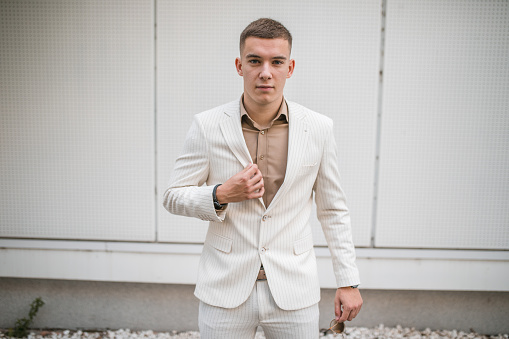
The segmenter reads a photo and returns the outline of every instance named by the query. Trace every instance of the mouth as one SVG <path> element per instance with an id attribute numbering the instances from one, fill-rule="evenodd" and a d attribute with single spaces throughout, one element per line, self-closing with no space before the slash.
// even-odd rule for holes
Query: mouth
<path id="1" fill-rule="evenodd" d="M 273 86 L 265 85 L 258 85 L 260 86 L 256 86 L 256 88 L 261 90 L 264 91 L 270 90 L 274 88 Z"/>

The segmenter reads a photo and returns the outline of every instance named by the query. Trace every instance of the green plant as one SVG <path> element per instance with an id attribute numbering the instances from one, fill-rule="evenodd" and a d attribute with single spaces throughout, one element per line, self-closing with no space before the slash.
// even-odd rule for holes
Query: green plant
<path id="1" fill-rule="evenodd" d="M 17 320 L 14 329 L 9 329 L 6 336 L 20 338 L 27 337 L 28 333 L 28 329 L 40 308 L 44 305 L 44 301 L 38 296 L 31 304 L 29 313 L 28 318 L 22 318 Z"/>

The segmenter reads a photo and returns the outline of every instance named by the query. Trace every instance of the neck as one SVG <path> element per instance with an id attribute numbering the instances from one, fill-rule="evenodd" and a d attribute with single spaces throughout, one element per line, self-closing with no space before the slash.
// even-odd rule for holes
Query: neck
<path id="1" fill-rule="evenodd" d="M 283 97 L 281 96 L 280 100 L 276 100 L 273 102 L 266 105 L 259 105 L 253 102 L 250 102 L 245 95 L 243 100 L 244 106 L 251 119 L 261 126 L 267 126 L 276 116 L 282 103 Z"/>

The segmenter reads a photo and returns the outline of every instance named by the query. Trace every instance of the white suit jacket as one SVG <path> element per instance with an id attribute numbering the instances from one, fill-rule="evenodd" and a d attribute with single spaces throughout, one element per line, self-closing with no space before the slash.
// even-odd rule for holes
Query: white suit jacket
<path id="1" fill-rule="evenodd" d="M 338 287 L 360 284 L 351 234 L 349 213 L 345 203 L 345 196 L 339 184 L 339 174 L 332 120 L 295 103 L 288 102 L 289 114 L 289 139 L 287 167 L 284 182 L 268 207 L 264 205 L 262 198 L 229 204 L 225 210 L 217 213 L 213 206 L 212 193 L 214 185 L 224 182 L 247 166 L 251 160 L 242 132 L 240 113 L 240 101 L 235 101 L 196 115 L 185 140 L 183 152 L 177 159 L 169 186 L 164 195 L 164 206 L 171 213 L 198 218 L 210 221 L 200 261 L 195 295 L 202 301 L 210 305 L 227 308 L 237 307 L 248 298 L 254 286 L 261 262 L 264 266 L 269 287 L 277 305 L 284 310 L 294 310 L 310 306 L 320 301 L 320 291 L 311 229 L 309 221 L 314 191 L 318 218 L 321 223 L 332 257 L 333 267 Z"/>

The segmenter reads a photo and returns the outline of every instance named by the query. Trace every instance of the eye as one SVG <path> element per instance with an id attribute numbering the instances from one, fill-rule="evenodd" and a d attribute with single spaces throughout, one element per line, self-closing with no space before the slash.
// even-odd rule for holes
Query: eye
<path id="1" fill-rule="evenodd" d="M 248 63 L 253 64 L 259 63 L 259 60 L 255 59 L 250 59 L 252 60 L 248 60 Z"/>
<path id="2" fill-rule="evenodd" d="M 274 60 L 273 64 L 274 63 L 276 65 L 283 65 L 284 63 L 284 61 L 280 60 Z"/>

